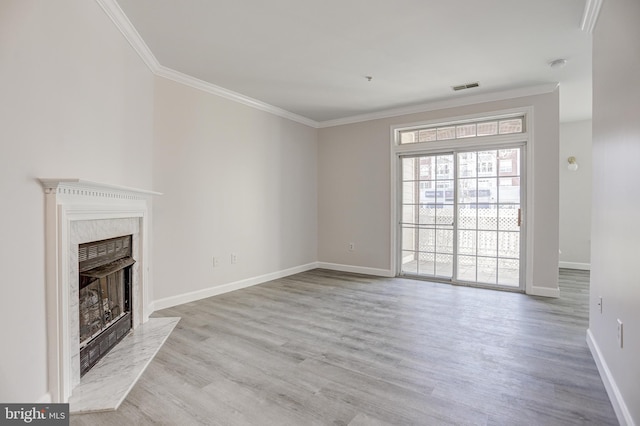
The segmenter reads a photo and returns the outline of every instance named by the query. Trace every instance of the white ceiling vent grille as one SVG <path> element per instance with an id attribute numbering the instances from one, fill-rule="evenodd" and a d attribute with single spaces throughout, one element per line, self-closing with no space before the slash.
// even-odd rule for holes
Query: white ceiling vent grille
<path id="1" fill-rule="evenodd" d="M 455 86 L 451 86 L 454 91 L 458 91 L 472 88 L 479 87 L 479 82 L 471 82 L 473 83 L 468 83 L 460 85 Z"/>

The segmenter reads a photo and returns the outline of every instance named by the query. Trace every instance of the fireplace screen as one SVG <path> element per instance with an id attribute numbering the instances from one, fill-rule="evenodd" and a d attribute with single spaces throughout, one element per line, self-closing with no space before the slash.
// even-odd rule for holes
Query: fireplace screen
<path id="1" fill-rule="evenodd" d="M 126 236 L 113 239 L 94 242 L 80 245 L 79 250 L 80 289 L 79 299 L 80 349 L 81 376 L 87 371 L 119 341 L 131 329 L 131 267 L 135 262 L 131 256 L 131 236 Z"/>

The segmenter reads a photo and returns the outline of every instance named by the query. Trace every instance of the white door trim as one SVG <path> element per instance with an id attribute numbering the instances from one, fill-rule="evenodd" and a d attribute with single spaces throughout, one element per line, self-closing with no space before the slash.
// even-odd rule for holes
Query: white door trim
<path id="1" fill-rule="evenodd" d="M 390 126 L 390 133 L 390 226 L 391 243 L 390 260 L 391 270 L 397 277 L 399 270 L 398 248 L 400 243 L 400 236 L 398 230 L 398 206 L 400 194 L 399 187 L 400 183 L 399 168 L 400 155 L 426 153 L 447 147 L 451 151 L 451 145 L 455 144 L 456 149 L 464 148 L 481 147 L 525 141 L 522 165 L 525 177 L 525 196 L 521 201 L 524 214 L 522 219 L 525 228 L 523 232 L 525 242 L 524 247 L 525 251 L 523 268 L 525 281 L 524 288 L 526 294 L 557 297 L 546 292 L 539 294 L 540 287 L 534 287 L 533 283 L 534 223 L 533 204 L 535 175 L 534 158 L 535 143 L 534 126 L 534 106 L 524 107 L 448 118 L 415 123 Z M 426 142 L 402 145 L 398 143 L 400 130 L 439 124 L 495 118 L 512 115 L 524 115 L 525 133 L 492 137 L 482 137 L 440 142 Z"/>

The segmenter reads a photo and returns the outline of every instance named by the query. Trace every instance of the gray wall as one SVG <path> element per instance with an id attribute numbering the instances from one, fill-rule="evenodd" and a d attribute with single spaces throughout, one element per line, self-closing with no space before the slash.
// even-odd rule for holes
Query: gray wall
<path id="1" fill-rule="evenodd" d="M 601 365 L 601 373 L 613 400 L 617 402 L 619 416 L 624 422 L 640 424 L 640 283 L 638 271 L 640 239 L 640 187 L 637 167 L 640 162 L 640 86 L 634 83 L 640 74 L 640 2 L 636 0 L 604 1 L 594 34 L 593 49 L 593 192 L 591 263 L 591 304 L 589 327 L 592 351 Z M 617 342 L 617 318 L 624 323 L 624 349 L 620 348 Z M 596 304 L 598 296 L 604 298 L 602 315 Z"/>
<path id="2" fill-rule="evenodd" d="M 506 109 L 532 106 L 534 110 L 534 141 L 529 150 L 533 149 L 534 174 L 534 202 L 529 214 L 535 228 L 533 261 L 531 268 L 533 285 L 545 289 L 557 289 L 559 193 L 559 147 L 558 90 L 552 93 L 484 103 L 320 129 L 318 143 L 318 202 L 319 208 L 318 255 L 321 262 L 362 267 L 391 272 L 391 228 L 390 171 L 391 155 L 390 150 L 391 126 L 482 113 L 489 113 Z M 355 242 L 356 251 L 348 251 L 348 242 Z"/>
<path id="3" fill-rule="evenodd" d="M 560 266 L 577 269 L 590 269 L 591 221 L 592 141 L 591 120 L 574 122 L 561 123 L 560 128 L 560 239 Z M 567 169 L 569 156 L 575 156 L 580 168 L 575 173 Z"/>
<path id="4" fill-rule="evenodd" d="M 193 292 L 212 291 L 219 286 L 315 262 L 317 258 L 317 134 L 316 129 L 159 77 L 155 86 L 155 120 L 154 187 L 165 194 L 154 201 L 154 300 L 164 299 L 164 305 L 183 303 L 182 294 Z M 237 264 L 231 264 L 231 253 L 237 254 Z M 213 267 L 213 256 L 218 258 L 219 264 Z"/>

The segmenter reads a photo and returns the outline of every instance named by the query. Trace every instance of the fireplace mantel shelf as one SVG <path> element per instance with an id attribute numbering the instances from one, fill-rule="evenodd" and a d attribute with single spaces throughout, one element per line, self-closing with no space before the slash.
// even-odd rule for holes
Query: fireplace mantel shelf
<path id="1" fill-rule="evenodd" d="M 55 193 L 77 195 L 83 195 L 112 198 L 132 198 L 136 199 L 162 195 L 162 193 L 154 191 L 104 183 L 97 182 L 79 178 L 40 178 L 39 180 L 46 194 Z"/>

